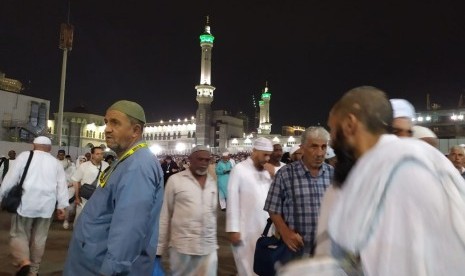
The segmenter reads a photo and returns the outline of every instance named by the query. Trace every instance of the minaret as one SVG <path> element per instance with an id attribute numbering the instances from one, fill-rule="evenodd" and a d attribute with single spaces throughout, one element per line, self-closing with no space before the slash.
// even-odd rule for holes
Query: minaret
<path id="1" fill-rule="evenodd" d="M 266 81 L 264 90 L 261 96 L 261 100 L 259 102 L 260 113 L 259 116 L 259 124 L 258 133 L 261 134 L 270 134 L 271 130 L 270 115 L 269 117 L 270 111 L 270 105 L 271 94 L 268 89 L 268 85 Z"/>
<path id="2" fill-rule="evenodd" d="M 196 114 L 196 145 L 210 145 L 210 135 L 212 123 L 212 118 L 211 103 L 213 100 L 213 92 L 216 88 L 211 85 L 211 55 L 213 46 L 214 38 L 210 31 L 209 21 L 209 17 L 207 16 L 206 26 L 203 34 L 200 35 L 201 57 L 201 67 L 200 84 L 195 87 L 197 94 L 196 98 L 198 102 L 198 108 Z"/>

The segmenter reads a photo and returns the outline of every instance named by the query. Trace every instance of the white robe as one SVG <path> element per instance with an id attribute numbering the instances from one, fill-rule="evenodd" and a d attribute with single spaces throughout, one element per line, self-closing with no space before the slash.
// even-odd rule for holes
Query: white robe
<path id="1" fill-rule="evenodd" d="M 267 170 L 259 171 L 254 167 L 251 157 L 235 166 L 231 172 L 228 184 L 228 205 L 226 213 L 226 232 L 240 232 L 242 244 L 233 247 L 233 251 L 238 275 L 244 276 L 255 275 L 253 272 L 253 262 L 256 242 L 265 228 L 267 219 L 269 215 L 264 209 L 265 202 L 272 180 Z"/>
<path id="2" fill-rule="evenodd" d="M 349 175 L 329 216 L 329 234 L 335 242 L 350 252 L 360 255 L 363 269 L 365 275 L 400 275 L 465 275 L 465 182 L 459 173 L 441 153 L 426 143 L 412 139 L 400 139 L 391 135 L 383 135 L 376 145 L 359 159 Z"/>

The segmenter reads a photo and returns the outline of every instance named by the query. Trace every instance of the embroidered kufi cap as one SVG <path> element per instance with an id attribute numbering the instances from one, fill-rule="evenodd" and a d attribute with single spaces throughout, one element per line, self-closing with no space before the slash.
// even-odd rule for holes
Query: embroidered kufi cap
<path id="1" fill-rule="evenodd" d="M 37 137 L 33 140 L 33 144 L 50 145 L 52 144 L 50 139 L 47 137 L 43 136 L 39 136 Z"/>
<path id="2" fill-rule="evenodd" d="M 125 100 L 120 100 L 108 108 L 108 110 L 116 110 L 121 112 L 138 120 L 144 123 L 145 125 L 146 121 L 145 113 L 142 107 L 138 104 L 134 102 Z"/>
<path id="3" fill-rule="evenodd" d="M 227 157 L 231 154 L 230 153 L 226 151 L 227 152 L 223 152 L 222 155 L 223 157 Z"/>
<path id="4" fill-rule="evenodd" d="M 264 151 L 268 151 L 272 152 L 273 150 L 273 146 L 272 142 L 268 139 L 263 137 L 259 137 L 254 141 L 253 146 L 254 149 Z"/>

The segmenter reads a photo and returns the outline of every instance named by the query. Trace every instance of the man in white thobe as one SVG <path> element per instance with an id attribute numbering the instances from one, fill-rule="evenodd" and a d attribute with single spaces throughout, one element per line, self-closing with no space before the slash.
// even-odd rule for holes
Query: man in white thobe
<path id="1" fill-rule="evenodd" d="M 232 169 L 228 185 L 228 207 L 226 211 L 226 231 L 229 235 L 238 274 L 246 276 L 255 275 L 253 271 L 253 265 L 256 242 L 264 230 L 269 215 L 263 208 L 272 180 L 268 171 L 264 169 L 264 164 L 268 161 L 273 150 L 272 142 L 266 138 L 260 137 L 254 141 L 252 154 L 249 158 L 238 164 Z"/>

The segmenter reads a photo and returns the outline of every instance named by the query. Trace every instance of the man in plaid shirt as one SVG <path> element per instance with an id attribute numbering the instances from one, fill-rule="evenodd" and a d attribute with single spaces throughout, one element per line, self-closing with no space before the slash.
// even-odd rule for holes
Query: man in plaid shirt
<path id="1" fill-rule="evenodd" d="M 264 210 L 268 212 L 276 228 L 284 242 L 292 251 L 296 252 L 302 250 L 303 255 L 311 255 L 313 250 L 319 212 L 320 204 L 327 187 L 332 183 L 334 172 L 334 168 L 328 164 L 324 163 L 327 147 L 330 137 L 329 133 L 322 127 L 310 127 L 306 129 L 301 138 L 301 148 L 303 152 L 303 159 L 289 164 L 280 169 L 277 173 L 272 183 L 265 203 Z"/>

